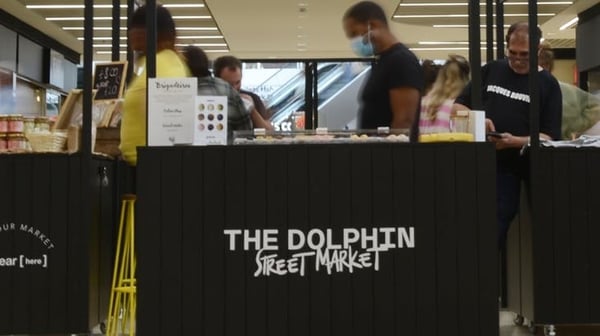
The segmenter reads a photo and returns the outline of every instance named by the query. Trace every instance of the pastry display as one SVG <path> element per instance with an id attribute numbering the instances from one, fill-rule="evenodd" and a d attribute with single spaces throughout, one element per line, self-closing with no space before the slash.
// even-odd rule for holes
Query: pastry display
<path id="1" fill-rule="evenodd" d="M 256 132 L 248 131 L 234 132 L 234 139 L 233 143 L 236 145 L 271 144 L 322 144 L 345 143 L 375 143 L 406 142 L 410 141 L 406 131 L 398 131 L 394 130 L 385 132 L 379 132 L 375 130 L 335 131 L 320 131 L 273 132 L 263 132 L 265 131 Z"/>

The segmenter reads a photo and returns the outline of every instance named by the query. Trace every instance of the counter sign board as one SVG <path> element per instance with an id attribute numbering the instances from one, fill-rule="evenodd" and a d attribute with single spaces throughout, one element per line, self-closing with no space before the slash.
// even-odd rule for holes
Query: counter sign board
<path id="1" fill-rule="evenodd" d="M 121 98 L 123 91 L 125 81 L 125 77 L 127 69 L 127 61 L 115 62 L 96 64 L 94 73 L 93 88 L 98 91 L 95 96 L 95 100 L 112 100 Z"/>
<path id="2" fill-rule="evenodd" d="M 197 91 L 197 78 L 150 78 L 148 81 L 148 146 L 166 146 L 192 144 L 194 139 L 194 116 Z"/>
<path id="3" fill-rule="evenodd" d="M 336 232 L 332 229 L 312 229 L 307 232 L 297 229 L 288 229 L 287 233 L 281 232 L 277 229 L 253 230 L 224 230 L 229 251 L 243 250 L 247 251 L 252 250 L 256 251 L 254 277 L 276 275 L 297 274 L 302 277 L 306 275 L 308 267 L 318 272 L 323 271 L 328 274 L 345 272 L 352 273 L 362 269 L 372 269 L 379 272 L 381 254 L 395 249 L 415 247 L 415 240 L 414 227 L 387 227 L 383 228 L 344 228 L 341 232 L 341 239 L 335 240 Z M 281 234 L 287 234 L 287 244 L 284 251 L 279 243 Z M 277 254 L 288 256 L 283 258 Z"/>
<path id="4" fill-rule="evenodd" d="M 194 137 L 194 145 L 227 145 L 227 127 L 228 113 L 227 96 L 197 96 L 196 101 Z"/>

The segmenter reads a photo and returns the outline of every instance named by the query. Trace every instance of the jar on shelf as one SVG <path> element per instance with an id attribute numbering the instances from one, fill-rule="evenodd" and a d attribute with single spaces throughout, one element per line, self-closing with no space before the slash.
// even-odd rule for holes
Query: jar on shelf
<path id="1" fill-rule="evenodd" d="M 8 133 L 8 135 L 6 139 L 7 145 L 7 150 L 9 151 L 13 151 L 17 152 L 22 151 L 26 151 L 28 147 L 28 143 L 24 133 L 20 132 L 15 132 L 17 133 Z"/>
<path id="2" fill-rule="evenodd" d="M 8 118 L 8 124 L 7 131 L 10 133 L 22 133 L 24 130 L 24 125 L 23 116 L 21 115 L 10 115 Z"/>
<path id="3" fill-rule="evenodd" d="M 8 132 L 8 115 L 0 115 L 0 133 L 4 133 Z"/>
<path id="4" fill-rule="evenodd" d="M 26 133 L 33 132 L 35 128 L 35 123 L 36 117 L 23 117 L 23 132 Z"/>
<path id="5" fill-rule="evenodd" d="M 0 152 L 6 151 L 8 148 L 7 138 L 7 134 L 4 132 L 0 132 Z"/>
<path id="6" fill-rule="evenodd" d="M 49 131 L 50 129 L 50 122 L 47 116 L 39 116 L 35 118 L 35 130 L 39 132 L 44 131 Z"/>

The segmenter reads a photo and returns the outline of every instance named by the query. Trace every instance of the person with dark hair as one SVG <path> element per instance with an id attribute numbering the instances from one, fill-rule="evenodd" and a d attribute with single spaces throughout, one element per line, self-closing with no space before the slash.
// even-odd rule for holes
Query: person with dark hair
<path id="1" fill-rule="evenodd" d="M 128 34 L 129 48 L 138 55 L 134 69 L 136 76 L 131 83 L 125 95 L 121 125 L 121 138 L 120 149 L 123 157 L 127 163 L 133 166 L 137 165 L 137 147 L 146 145 L 146 70 L 145 66 L 146 60 L 145 56 L 147 51 L 146 40 L 146 6 L 140 6 L 132 15 L 129 21 Z M 184 61 L 175 49 L 176 30 L 174 21 L 168 10 L 160 5 L 156 9 L 157 31 L 156 64 L 156 76 L 160 78 L 176 78 L 189 76 L 189 71 Z"/>
<path id="2" fill-rule="evenodd" d="M 198 95 L 217 96 L 223 96 L 227 97 L 228 105 L 228 140 L 232 140 L 233 131 L 248 130 L 252 130 L 253 126 L 250 115 L 250 111 L 246 108 L 238 92 L 233 89 L 231 85 L 222 79 L 213 77 L 209 69 L 209 61 L 207 55 L 201 48 L 194 46 L 188 46 L 183 50 L 183 54 L 187 61 L 188 66 L 193 76 L 197 78 L 198 84 Z"/>
<path id="3" fill-rule="evenodd" d="M 213 72 L 215 76 L 224 80 L 230 84 L 233 88 L 239 92 L 244 102 L 247 109 L 251 110 L 251 117 L 254 125 L 258 128 L 263 128 L 268 130 L 272 130 L 273 126 L 265 120 L 266 109 L 260 98 L 253 93 L 241 89 L 242 69 L 241 71 L 242 64 L 240 60 L 233 56 L 223 56 L 215 59 L 213 66 Z"/>
<path id="4" fill-rule="evenodd" d="M 529 30 L 527 22 L 514 23 L 509 29 L 507 36 L 507 59 L 490 62 L 482 68 L 482 96 L 483 108 L 486 113 L 486 131 L 500 133 L 493 136 L 488 136 L 488 140 L 494 142 L 497 150 L 497 219 L 499 248 L 504 248 L 509 225 L 518 212 L 520 197 L 521 181 L 529 182 L 529 160 L 521 154 L 521 149 L 529 144 L 530 132 L 529 57 L 538 57 L 529 53 Z M 540 139 L 561 139 L 561 115 L 562 97 L 558 82 L 547 70 L 539 71 L 540 114 L 539 119 Z M 472 107 L 470 83 L 456 100 L 454 110 L 467 110 Z M 538 28 L 536 36 L 532 37 L 539 42 L 541 32 Z"/>
<path id="5" fill-rule="evenodd" d="M 446 133 L 451 131 L 450 119 L 455 98 L 460 94 L 469 81 L 470 67 L 469 63 L 464 57 L 457 55 L 450 55 L 447 61 L 441 68 L 431 91 L 427 95 L 422 98 L 421 107 L 421 114 L 419 124 L 419 131 L 422 134 L 435 133 Z"/>
<path id="6" fill-rule="evenodd" d="M 412 128 L 411 138 L 414 142 L 418 137 L 418 127 L 419 107 L 424 83 L 422 69 L 415 55 L 403 44 L 399 42 L 389 29 L 385 13 L 381 7 L 372 1 L 362 1 L 349 8 L 343 16 L 343 28 L 347 36 L 351 41 L 351 48 L 359 57 L 375 57 L 373 67 L 360 96 L 362 103 L 360 111 L 360 128 L 375 129 L 379 127 L 389 127 L 395 129 L 405 129 Z"/>
<path id="7" fill-rule="evenodd" d="M 425 96 L 429 93 L 433 86 L 437 78 L 441 66 L 435 63 L 431 60 L 426 60 L 422 61 L 422 66 L 424 78 L 424 83 L 423 96 Z"/>

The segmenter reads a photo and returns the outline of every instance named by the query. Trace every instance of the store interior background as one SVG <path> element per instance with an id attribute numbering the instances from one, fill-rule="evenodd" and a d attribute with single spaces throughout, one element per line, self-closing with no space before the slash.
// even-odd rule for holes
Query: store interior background
<path id="1" fill-rule="evenodd" d="M 304 60 L 346 59 L 354 57 L 342 29 L 341 18 L 345 10 L 356 1 L 351 0 L 335 1 L 228 0 L 162 0 L 163 4 L 169 7 L 178 27 L 178 46 L 195 44 L 207 51 L 211 60 L 227 53 L 252 62 L 245 63 L 243 86 L 260 94 L 265 100 L 269 100 L 276 90 L 304 71 Z M 0 25 L 0 35 L 7 47 L 0 50 L 0 113 L 55 116 L 60 109 L 60 104 L 70 90 L 77 87 L 77 69 L 82 67 L 60 53 L 47 48 Z M 408 45 L 420 59 L 431 59 L 442 63 L 450 53 L 468 56 L 467 0 L 401 0 L 379 2 L 392 17 L 390 26 L 399 40 Z M 44 33 L 68 48 L 79 53 L 83 51 L 83 0 L 2 0 L 0 9 Z M 556 61 L 554 75 L 561 81 L 577 85 L 578 75 L 575 58 L 577 14 L 598 4 L 600 0 L 538 0 L 538 19 L 546 41 L 562 55 Z M 94 62 L 111 61 L 112 0 L 95 0 Z M 504 5 L 505 27 L 514 22 L 527 20 L 527 0 L 507 0 Z M 121 0 L 120 58 L 125 61 L 127 46 L 126 34 L 127 0 Z M 326 118 L 327 113 L 323 113 L 322 125 L 332 128 L 347 127 L 349 116 L 341 122 Z M 598 71 L 589 73 L 590 92 L 599 91 Z M 348 65 L 356 78 L 367 65 L 359 63 Z M 481 30 L 482 62 L 486 61 L 485 29 Z M 336 107 L 318 107 L 322 111 L 348 109 L 344 104 L 332 104 Z M 486 1 L 481 1 L 482 28 L 485 24 Z M 360 83 L 346 88 L 349 96 L 354 95 Z"/>

